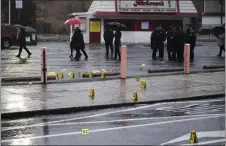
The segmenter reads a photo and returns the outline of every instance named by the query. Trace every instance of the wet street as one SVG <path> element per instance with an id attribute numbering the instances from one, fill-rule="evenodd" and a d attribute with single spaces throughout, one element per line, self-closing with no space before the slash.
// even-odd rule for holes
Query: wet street
<path id="1" fill-rule="evenodd" d="M 23 119 L 2 121 L 1 144 L 4 145 L 28 145 L 32 144 L 49 145 L 65 145 L 69 144 L 78 145 L 95 144 L 97 145 L 108 144 L 147 145 L 154 145 L 167 144 L 171 145 L 180 144 L 188 144 L 191 130 L 196 130 L 198 138 L 199 144 L 217 145 L 218 144 L 224 145 L 225 139 L 225 100 L 223 97 L 213 100 L 191 101 L 182 102 L 164 103 L 149 105 L 137 105 L 133 107 L 116 108 L 77 113 L 65 115 L 61 115 L 47 116 Z M 82 135 L 82 129 L 88 129 L 88 135 Z"/>
<path id="2" fill-rule="evenodd" d="M 25 51 L 22 52 L 22 60 L 15 57 L 18 52 L 18 48 L 14 48 L 7 50 L 2 50 L 1 53 L 2 65 L 1 63 L 2 73 L 2 77 L 19 77 L 36 76 L 40 75 L 41 49 L 43 47 L 47 47 L 47 59 L 48 72 L 57 72 L 64 71 L 65 75 L 65 78 L 70 78 L 66 75 L 70 72 L 76 72 L 74 73 L 82 72 L 85 70 L 89 71 L 98 70 L 104 69 L 108 71 L 112 70 L 115 71 L 119 71 L 120 67 L 120 62 L 115 60 L 111 57 L 107 58 L 105 56 L 105 45 L 86 45 L 86 51 L 89 56 L 89 60 L 84 60 L 84 56 L 82 56 L 80 61 L 71 60 L 69 57 L 70 51 L 69 47 L 69 43 L 65 42 L 39 42 L 37 46 L 28 46 L 32 54 L 31 58 L 26 58 L 27 55 Z M 141 75 L 148 74 L 148 69 L 165 68 L 178 67 L 182 67 L 184 63 L 170 62 L 168 60 L 167 51 L 165 47 L 164 55 L 164 61 L 152 61 L 152 51 L 149 45 L 128 45 L 128 55 L 127 59 L 128 67 L 128 75 Z M 195 60 L 191 64 L 191 70 L 202 70 L 203 65 L 225 65 L 225 60 L 224 55 L 221 57 L 216 57 L 219 50 L 216 42 L 197 42 L 197 45 L 195 49 Z M 140 71 L 141 64 L 146 64 L 146 68 L 142 71 Z"/>

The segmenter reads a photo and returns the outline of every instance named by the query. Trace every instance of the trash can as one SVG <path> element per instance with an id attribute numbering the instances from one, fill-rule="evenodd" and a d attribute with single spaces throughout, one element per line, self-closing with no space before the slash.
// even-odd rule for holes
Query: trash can
<path id="1" fill-rule="evenodd" d="M 25 29 L 26 33 L 26 44 L 29 45 L 37 45 L 37 31 L 33 28 L 29 26 L 26 26 L 26 31 Z"/>

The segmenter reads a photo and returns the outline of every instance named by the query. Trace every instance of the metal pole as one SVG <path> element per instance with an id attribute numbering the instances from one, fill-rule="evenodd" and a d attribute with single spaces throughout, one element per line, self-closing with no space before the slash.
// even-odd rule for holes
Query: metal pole
<path id="1" fill-rule="evenodd" d="M 223 0 L 219 1 L 221 2 L 221 26 L 223 22 L 223 13 L 222 15 L 223 11 Z"/>
<path id="2" fill-rule="evenodd" d="M 11 0 L 9 0 L 9 19 L 8 17 L 9 20 L 8 21 L 10 26 L 11 22 Z"/>

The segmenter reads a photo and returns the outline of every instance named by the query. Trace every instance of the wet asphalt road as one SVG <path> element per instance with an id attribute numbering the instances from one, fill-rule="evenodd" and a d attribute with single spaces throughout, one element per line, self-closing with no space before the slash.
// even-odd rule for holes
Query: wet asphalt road
<path id="1" fill-rule="evenodd" d="M 109 144 L 148 145 L 158 145 L 166 143 L 174 139 L 172 143 L 167 144 L 188 144 L 189 134 L 191 130 L 196 130 L 197 132 L 199 143 L 204 144 L 215 145 L 219 144 L 224 145 L 225 137 L 225 98 L 220 98 L 216 100 L 191 101 L 171 103 L 165 103 L 150 105 L 138 105 L 135 107 L 129 107 L 109 109 L 94 111 L 76 113 L 68 115 L 58 115 L 15 120 L 11 121 L 2 121 L 1 126 L 2 126 L 1 141 L 1 145 L 28 145 L 32 144 L 49 145 L 59 145 L 64 144 L 83 145 L 87 144 L 93 145 L 95 144 L 100 145 Z M 88 129 L 90 135 L 84 136 L 81 134 L 82 129 Z"/>
<path id="2" fill-rule="evenodd" d="M 18 49 L 2 50 L 1 53 L 1 59 L 2 77 L 14 77 L 16 76 L 21 77 L 32 76 L 36 76 L 40 75 L 41 49 L 43 47 L 47 47 L 47 60 L 48 72 L 61 72 L 63 69 L 66 77 L 69 72 L 76 72 L 74 73 L 82 72 L 85 70 L 89 71 L 98 70 L 104 69 L 108 71 L 112 70 L 115 71 L 120 71 L 120 62 L 115 60 L 111 57 L 107 58 L 105 56 L 105 49 L 104 45 L 86 45 L 86 50 L 89 58 L 86 62 L 83 55 L 80 61 L 75 61 L 70 59 L 69 56 L 70 52 L 69 47 L 69 43 L 63 42 L 39 42 L 37 46 L 29 46 L 30 51 L 33 53 L 31 57 L 27 59 L 26 57 L 27 55 L 25 51 L 22 52 L 22 58 L 25 58 L 21 60 L 15 57 L 18 53 Z M 127 58 L 128 68 L 128 75 L 141 75 L 148 74 L 148 69 L 165 68 L 178 67 L 182 67 L 184 63 L 170 62 L 168 61 L 167 52 L 165 47 L 165 57 L 164 61 L 152 61 L 151 54 L 152 56 L 152 51 L 149 46 L 139 45 L 128 45 L 128 54 Z M 225 60 L 224 55 L 221 57 L 217 57 L 219 50 L 216 42 L 202 42 L 200 47 L 197 45 L 195 49 L 195 59 L 193 63 L 191 63 L 191 70 L 202 70 L 203 65 L 225 65 Z M 139 71 L 142 64 L 146 64 L 146 68 L 142 71 Z"/>

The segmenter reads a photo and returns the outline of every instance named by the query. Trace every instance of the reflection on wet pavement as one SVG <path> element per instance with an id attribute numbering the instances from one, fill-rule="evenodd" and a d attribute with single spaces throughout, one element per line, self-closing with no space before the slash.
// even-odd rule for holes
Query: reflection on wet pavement
<path id="1" fill-rule="evenodd" d="M 54 135 L 53 140 L 55 136 L 68 133 L 72 133 L 77 134 L 73 131 L 80 131 L 84 128 L 88 128 L 90 131 L 94 131 L 104 129 L 109 129 L 117 127 L 121 127 L 141 125 L 150 125 L 150 123 L 168 123 L 169 121 L 176 120 L 182 121 L 189 118 L 194 119 L 204 118 L 209 117 L 223 116 L 225 111 L 225 102 L 224 98 L 216 100 L 192 101 L 170 103 L 166 103 L 150 105 L 138 105 L 132 108 L 121 108 L 100 110 L 98 111 L 94 110 L 89 112 L 83 112 L 75 114 L 66 115 L 48 116 L 39 117 L 27 119 L 23 119 L 8 121 L 2 121 L 2 132 L 1 137 L 3 141 L 9 140 L 10 144 L 18 142 L 21 144 L 51 144 L 56 143 L 51 140 L 53 138 L 43 138 L 49 135 Z M 217 125 L 217 128 L 224 129 L 224 119 L 220 117 L 221 123 L 208 123 L 213 126 Z M 64 142 L 73 144 L 74 139 L 70 139 L 70 141 Z M 10 139 L 18 139 L 21 138 L 26 138 L 19 141 L 15 140 L 11 141 Z M 206 123 L 211 121 L 207 119 Z M 140 129 L 137 129 L 138 134 Z M 32 137 L 36 139 L 29 139 Z M 193 121 L 193 125 L 196 123 Z"/>
<path id="2" fill-rule="evenodd" d="M 93 82 L 57 84 L 48 84 L 47 86 L 37 85 L 9 86 L 2 86 L 1 91 L 1 103 L 2 113 L 36 110 L 77 107 L 95 105 L 111 104 L 128 103 L 132 102 L 132 96 L 134 91 L 137 91 L 138 95 L 138 101 L 151 101 L 171 99 L 176 99 L 184 97 L 198 96 L 203 95 L 224 93 L 225 89 L 225 72 L 217 72 L 213 73 L 208 73 L 185 75 L 178 75 L 164 76 L 145 78 L 141 78 L 141 80 L 145 80 L 147 84 L 147 89 L 140 89 L 140 82 L 137 82 L 134 78 L 123 80 L 114 80 Z M 88 98 L 90 88 L 95 88 L 95 99 L 91 101 L 89 97 Z"/>

